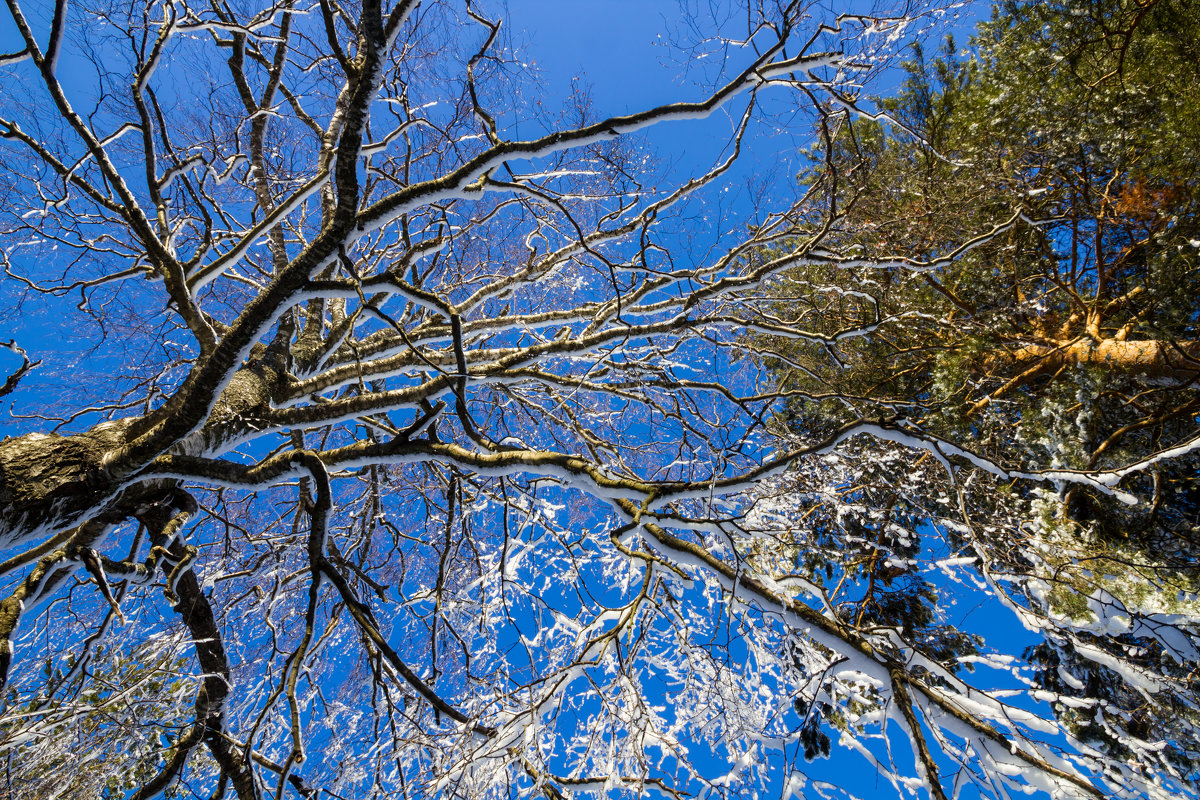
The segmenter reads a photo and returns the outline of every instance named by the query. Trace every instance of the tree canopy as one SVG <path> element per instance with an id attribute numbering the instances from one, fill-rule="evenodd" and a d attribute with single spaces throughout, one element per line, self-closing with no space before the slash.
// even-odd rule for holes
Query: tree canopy
<path id="1" fill-rule="evenodd" d="M 1196 380 L 1196 22 L 1172 2 L 1011 4 L 981 29 L 975 54 L 907 50 L 948 16 L 935 2 L 837 16 L 815 2 L 680 4 L 661 51 L 690 78 L 667 103 L 598 114 L 582 82 L 555 98 L 497 2 L 8 2 L 0 56 L 8 90 L 0 100 L 0 256 L 13 366 L 0 392 L 15 408 L 0 447 L 0 778 L 8 797 L 333 797 L 838 796 L 858 791 L 813 760 L 859 757 L 899 796 L 1196 797 Z M 954 602 L 1036 631 L 1024 657 Z M 867 87 L 906 51 L 916 58 L 895 98 L 871 102 Z M 800 186 L 767 183 L 761 164 L 782 160 Z"/>
<path id="2" fill-rule="evenodd" d="M 1195 776 L 1197 740 L 1194 682 L 1200 519 L 1196 421 L 1200 408 L 1200 233 L 1195 215 L 1200 188 L 1199 29 L 1186 3 L 1065 2 L 1007 4 L 980 26 L 971 52 L 961 54 L 950 39 L 934 58 L 915 46 L 901 92 L 881 102 L 889 114 L 878 120 L 848 120 L 803 175 L 843 210 L 831 237 L 844 257 L 791 270 L 775 287 L 780 316 L 818 321 L 826 336 L 875 324 L 871 335 L 844 339 L 831 348 L 756 336 L 753 342 L 795 397 L 778 422 L 784 439 L 798 441 L 856 418 L 880 416 L 969 447 L 974 455 L 1030 470 L 1107 470 L 1143 502 L 1125 503 L 1103 489 L 1071 482 L 1048 487 L 993 477 L 962 459 L 938 466 L 926 453 L 897 458 L 875 443 L 864 443 L 833 471 L 808 470 L 773 488 L 815 525 L 797 534 L 796 548 L 832 606 L 861 625 L 897 625 L 927 654 L 950 668 L 981 643 L 972 628 L 950 625 L 937 614 L 937 572 L 928 568 L 930 547 L 971 556 L 988 587 L 1041 639 L 1025 652 L 1032 680 L 1073 735 L 1104 752 Z M 1122 468 L 1137 462 L 1153 464 L 1136 474 Z M 905 258 L 883 264 L 898 249 Z"/>

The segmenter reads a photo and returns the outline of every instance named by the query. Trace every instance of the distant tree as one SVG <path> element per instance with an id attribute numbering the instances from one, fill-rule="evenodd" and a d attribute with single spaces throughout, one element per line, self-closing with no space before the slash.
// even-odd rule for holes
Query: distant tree
<path id="1" fill-rule="evenodd" d="M 928 427 L 912 409 L 951 401 L 835 383 L 776 386 L 746 353 L 749 333 L 784 335 L 841 356 L 848 382 L 860 355 L 843 344 L 981 331 L 950 311 L 946 273 L 982 274 L 969 254 L 904 235 L 875 250 L 864 218 L 874 192 L 845 197 L 862 82 L 943 9 L 905 4 L 900 13 L 836 17 L 799 2 L 682 7 L 680 52 L 704 89 L 680 89 L 681 101 L 599 120 L 579 85 L 561 109 L 545 98 L 494 6 L 472 2 L 82 3 L 33 7 L 9 1 L 0 105 L 3 290 L 19 362 L 2 388 L 17 414 L 0 446 L 0 756 L 8 797 L 265 797 L 744 796 L 760 789 L 825 797 L 836 788 L 807 775 L 804 759 L 833 754 L 832 741 L 858 750 L 902 791 L 954 796 L 967 781 L 996 798 L 1029 788 L 1085 797 L 1195 795 L 1186 704 L 1162 743 L 1148 744 L 1131 723 L 1105 750 L 1079 733 L 1107 716 L 1060 722 L 1032 701 L 968 684 L 963 666 L 995 654 L 932 605 L 945 583 L 914 573 L 980 557 L 984 587 L 1038 621 L 1052 612 L 997 588 L 1011 564 L 1067 528 L 1051 491 L 1042 528 L 1023 526 L 1035 488 L 1082 486 L 1099 503 L 1140 492 L 1189 455 L 1147 461 L 1140 428 L 1092 464 L 1036 461 L 971 429 L 1021 393 L 996 384 L 1027 356 L 1015 339 L 983 340 L 974 362 L 960 339 L 943 340 L 991 401 Z M 1041 656 L 1041 690 L 1061 705 L 1129 715 L 1129 697 L 1190 699 L 1186 662 L 1167 670 L 1161 647 L 1192 647 L 1190 621 L 1145 635 L 1163 617 L 1138 613 L 1125 635 L 1096 627 L 1099 672 L 1065 646 Z M 802 135 L 823 146 L 828 168 L 795 201 L 730 202 L 746 154 Z M 1008 192 L 988 190 L 961 222 L 963 239 L 997 251 L 1041 235 L 1017 218 L 992 229 L 995 208 L 1016 214 Z M 646 140 L 666 121 L 720 136 L 712 163 L 658 165 Z M 1180 206 L 1167 172 L 1148 172 L 1115 225 Z M 801 396 L 806 438 L 780 455 L 765 430 L 781 402 Z M 935 255 L 928 296 L 864 290 Z M 950 486 L 942 527 L 954 533 L 949 555 L 925 547 L 933 486 Z M 789 468 L 837 502 L 792 514 L 806 494 L 764 492 Z M 1097 324 L 1110 340 L 1189 342 L 1189 329 L 1161 306 L 1157 339 Z M 846 584 L 867 591 L 855 604 L 816 581 L 840 557 Z M 878 128 L 879 164 L 906 181 L 902 148 Z M 997 498 L 970 472 L 954 487 L 936 472 L 965 462 L 986 466 Z M 1066 190 L 1052 187 L 1025 216 L 1055 215 Z M 773 353 L 824 382 L 807 349 Z M 1021 562 L 1020 592 L 1052 568 Z M 1131 21 L 1128 52 L 1137 49 L 1150 12 Z M 1025 293 L 1062 304 L 1044 279 Z M 887 387 L 920 379 L 881 367 Z M 781 313 L 782 280 L 802 287 Z M 1121 272 L 1107 255 L 1092 272 Z M 1027 166 L 997 173 L 1032 181 Z"/>

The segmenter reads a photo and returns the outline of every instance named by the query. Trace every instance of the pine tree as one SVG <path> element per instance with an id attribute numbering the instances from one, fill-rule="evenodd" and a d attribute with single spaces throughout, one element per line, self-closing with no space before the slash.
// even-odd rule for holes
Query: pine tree
<path id="1" fill-rule="evenodd" d="M 784 440 L 812 439 L 854 419 L 874 417 L 945 439 L 1017 470 L 1114 470 L 1194 440 L 1200 404 L 1200 222 L 1195 218 L 1200 189 L 1200 27 L 1185 3 L 1070 0 L 1056 3 L 1006 3 L 980 26 L 970 52 L 959 52 L 951 39 L 933 58 L 915 46 L 904 86 L 877 121 L 845 120 L 800 178 L 840 213 L 829 261 L 796 269 L 774 288 L 779 318 L 835 340 L 824 347 L 761 335 L 751 343 L 794 399 L 776 422 Z M 1134 757 L 1129 740 L 1167 738 L 1163 760 L 1183 769 L 1199 743 L 1187 661 L 1193 659 L 1200 545 L 1200 461 L 1195 452 L 1166 460 L 1120 484 L 1146 501 L 1133 506 L 1076 483 L 1054 491 L 988 475 L 953 457 L 954 478 L 927 453 L 899 455 L 875 442 L 858 442 L 832 467 L 798 473 L 777 491 L 793 492 L 797 518 L 826 520 L 794 545 L 806 573 L 822 583 L 843 620 L 855 625 L 894 625 L 948 666 L 978 643 L 936 620 L 934 590 L 914 569 L 938 529 L 954 551 L 971 554 L 993 590 L 1047 638 L 1029 653 L 1042 686 L 1069 699 L 1055 706 L 1074 732 L 1122 757 Z M 837 340 L 839 331 L 877 325 L 872 335 Z"/>

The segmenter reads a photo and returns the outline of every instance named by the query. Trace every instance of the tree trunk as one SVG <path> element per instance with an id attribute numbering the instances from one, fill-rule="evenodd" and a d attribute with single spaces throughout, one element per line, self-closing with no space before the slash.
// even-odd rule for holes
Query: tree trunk
<path id="1" fill-rule="evenodd" d="M 139 495 L 152 488 L 133 481 L 116 479 L 106 468 L 110 459 L 129 445 L 141 429 L 156 421 L 157 410 L 143 417 L 132 417 L 101 423 L 88 430 L 64 436 L 37 433 L 0 440 L 0 548 L 5 549 L 40 541 L 59 531 L 78 526 L 118 506 L 126 496 Z M 192 455 L 217 455 L 248 428 L 253 429 L 284 380 L 285 370 L 280 363 L 263 349 L 234 376 L 198 430 L 165 449 L 168 453 Z"/>
<path id="2" fill-rule="evenodd" d="M 1069 366 L 1098 367 L 1115 372 L 1167 380 L 1183 384 L 1196 380 L 1200 375 L 1200 340 L 1175 341 L 1155 340 L 1128 341 L 1112 339 L 1097 340 L 1081 339 L 1056 345 L 1042 344 L 1025 345 L 1015 349 L 990 354 L 984 362 L 984 369 L 991 374 L 1020 374 L 1032 371 L 1029 377 Z"/>

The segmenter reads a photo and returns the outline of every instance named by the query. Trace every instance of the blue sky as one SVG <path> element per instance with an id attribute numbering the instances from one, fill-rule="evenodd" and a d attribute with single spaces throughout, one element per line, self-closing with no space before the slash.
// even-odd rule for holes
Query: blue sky
<path id="1" fill-rule="evenodd" d="M 547 105 L 565 101 L 575 84 L 589 86 L 596 117 L 621 114 L 683 97 L 690 99 L 703 95 L 703 87 L 692 83 L 703 75 L 695 70 L 690 78 L 680 76 L 678 63 L 663 63 L 668 48 L 656 46 L 680 16 L 677 0 L 511 0 L 508 4 L 508 35 L 519 45 L 518 55 L 542 75 Z M 731 122 L 719 115 L 703 125 L 666 124 L 647 138 L 667 173 L 678 175 L 704 171 L 725 145 Z M 833 758 L 804 768 L 813 778 L 834 782 L 858 797 L 890 797 L 893 791 L 864 761 L 835 747 Z M 745 164 L 735 181 L 765 180 L 780 194 L 794 191 L 794 153 L 786 151 L 799 141 L 781 135 Z M 985 622 L 983 629 L 994 647 L 1000 640 L 1019 649 L 1022 634 L 1007 614 L 992 603 L 975 610 L 965 597 L 960 607 L 973 623 Z M 759 212 L 749 204 L 750 193 L 735 191 L 728 209 L 731 229 Z M 22 341 L 36 359 L 39 340 L 38 330 L 29 330 L 29 320 L 17 320 L 15 332 L 4 331 L 0 339 L 17 333 L 28 338 Z M 780 770 L 768 796 L 782 793 L 786 776 Z M 0 49 L 5 49 L 12 36 L 0 22 Z M 897 763 L 908 763 L 908 756 L 897 754 Z M 764 129 L 757 134 L 766 137 L 772 132 Z"/>
<path id="2" fill-rule="evenodd" d="M 681 77 L 678 63 L 663 63 L 668 54 L 659 37 L 679 19 L 679 2 L 670 0 L 508 0 L 508 23 L 513 41 L 525 43 L 517 50 L 520 59 L 533 65 L 542 77 L 546 104 L 569 97 L 574 81 L 590 87 L 596 117 L 622 114 L 665 102 L 700 96 L 704 89 L 693 81 L 700 76 Z M 896 797 L 895 789 L 859 755 L 835 744 L 830 758 L 806 764 L 798 753 L 776 754 L 777 764 L 763 796 L 787 798 L 788 761 L 814 781 L 825 781 L 858 798 Z M 984 636 L 986 649 L 1015 654 L 1038 640 L 995 600 L 965 584 L 938 587 L 949 610 L 948 623 L 959 623 Z M 649 140 L 670 173 L 679 174 L 706 169 L 727 139 L 731 122 L 715 118 L 704 126 L 667 124 L 653 130 Z M 766 179 L 776 192 L 791 192 L 794 188 L 795 153 L 785 150 L 807 137 L 766 139 L 772 132 L 762 129 L 758 146 L 733 182 Z M 960 9 L 956 19 L 929 34 L 937 46 L 948 32 L 963 46 L 977 21 L 990 15 L 990 4 L 976 3 Z M 1021 685 L 1005 674 L 980 666 L 971 678 L 984 687 L 1015 689 Z M 758 210 L 747 206 L 751 194 L 741 190 L 731 202 L 730 218 L 752 218 Z M 893 756 L 902 769 L 911 768 L 912 757 L 898 737 L 893 737 Z M 899 82 L 899 70 L 879 75 L 878 93 L 884 93 Z M 959 795 L 965 800 L 979 795 L 972 786 Z M 723 765 L 713 762 L 707 766 L 719 773 Z M 1050 710 L 1043 705 L 1035 710 L 1046 715 Z"/>

